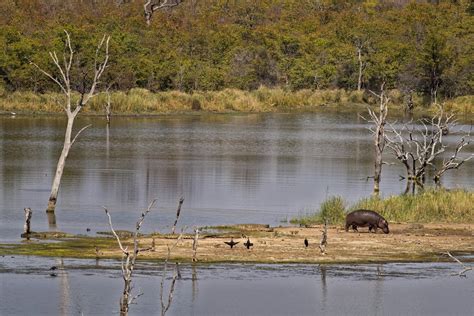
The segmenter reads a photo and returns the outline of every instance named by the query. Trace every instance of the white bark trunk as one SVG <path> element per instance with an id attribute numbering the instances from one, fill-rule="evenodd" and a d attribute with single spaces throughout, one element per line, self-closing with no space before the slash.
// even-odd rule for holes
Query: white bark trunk
<path id="1" fill-rule="evenodd" d="M 362 75 L 363 69 L 362 52 L 361 47 L 358 47 L 357 49 L 359 65 L 358 81 L 357 90 L 359 91 L 361 90 L 362 82 Z"/>
<path id="2" fill-rule="evenodd" d="M 69 153 L 71 146 L 71 138 L 73 126 L 75 115 L 69 112 L 67 114 L 68 119 L 63 147 L 60 157 L 58 161 L 55 175 L 52 186 L 50 197 L 48 203 L 47 212 L 54 212 L 56 206 L 60 183 L 64 169 L 67 157 Z"/>

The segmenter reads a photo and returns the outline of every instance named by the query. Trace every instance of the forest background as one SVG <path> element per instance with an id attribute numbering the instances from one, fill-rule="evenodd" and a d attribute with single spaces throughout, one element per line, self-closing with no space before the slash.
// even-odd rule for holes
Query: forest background
<path id="1" fill-rule="evenodd" d="M 472 1 L 417 1 L 261 0 L 188 0 L 173 8 L 155 12 L 150 27 L 144 22 L 143 1 L 93 0 L 0 0 L 0 111 L 18 110 L 59 112 L 63 109 L 58 105 L 61 96 L 55 84 L 29 63 L 34 62 L 44 69 L 54 72 L 54 65 L 49 58 L 49 51 L 57 51 L 61 60 L 64 49 L 64 30 L 70 32 L 77 58 L 73 68 L 74 88 L 79 94 L 89 82 L 97 44 L 105 33 L 111 36 L 109 67 L 102 81 L 102 92 L 107 88 L 112 92 L 113 111 L 125 113 L 148 112 L 171 112 L 191 110 L 232 111 L 289 111 L 336 104 L 364 104 L 373 102 L 367 90 L 379 90 L 382 81 L 390 92 L 394 103 L 404 109 L 412 107 L 424 109 L 435 102 L 445 102 L 452 109 L 467 113 L 474 113 L 474 5 Z M 101 111 L 105 96 L 98 96 L 85 111 Z"/>

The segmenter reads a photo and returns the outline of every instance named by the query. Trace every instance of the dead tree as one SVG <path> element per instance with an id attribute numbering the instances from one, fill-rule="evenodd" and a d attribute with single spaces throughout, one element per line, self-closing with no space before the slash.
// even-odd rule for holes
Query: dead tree
<path id="1" fill-rule="evenodd" d="M 147 24 L 150 25 L 152 16 L 155 11 L 167 8 L 169 8 L 177 6 L 183 2 L 185 0 L 147 0 L 144 5 L 144 13 Z"/>
<path id="2" fill-rule="evenodd" d="M 370 129 L 374 136 L 374 148 L 375 146 L 374 155 L 375 160 L 374 165 L 374 177 L 373 175 L 374 183 L 374 194 L 378 194 L 380 190 L 380 185 L 383 161 L 382 160 L 382 156 L 385 146 L 385 130 L 386 120 L 388 112 L 388 104 L 390 101 L 389 97 L 386 94 L 384 88 L 385 83 L 382 83 L 380 90 L 380 95 L 372 91 L 370 92 L 379 99 L 379 109 L 378 113 L 377 113 L 369 108 L 368 111 L 371 118 L 367 120 L 375 125 L 375 126 Z"/>
<path id="3" fill-rule="evenodd" d="M 401 177 L 407 179 L 409 183 L 416 184 L 422 187 L 425 183 L 427 170 L 430 167 L 435 170 L 434 181 L 439 184 L 442 176 L 447 170 L 456 169 L 460 167 L 463 163 L 471 159 L 473 155 L 460 159 L 459 154 L 464 148 L 470 144 L 470 132 L 461 138 L 453 153 L 449 159 L 444 159 L 442 165 L 438 167 L 435 163 L 435 159 L 441 154 L 446 151 L 447 147 L 443 140 L 446 131 L 451 129 L 457 124 L 453 119 L 453 115 L 447 115 L 440 109 L 439 113 L 434 116 L 430 119 L 423 119 L 418 121 L 418 127 L 411 122 L 398 129 L 392 124 L 390 124 L 390 129 L 385 137 L 387 145 L 398 160 L 405 166 L 406 172 L 406 177 Z"/>
<path id="4" fill-rule="evenodd" d="M 324 255 L 326 253 L 325 251 L 327 244 L 327 220 L 325 220 L 324 223 L 324 230 L 322 231 L 322 235 L 319 247 L 322 254 Z"/>
<path id="5" fill-rule="evenodd" d="M 448 170 L 457 169 L 463 164 L 473 158 L 474 154 L 472 154 L 464 158 L 459 158 L 458 155 L 462 150 L 462 149 L 470 144 L 470 131 L 466 136 L 461 138 L 456 147 L 453 153 L 449 159 L 444 159 L 442 164 L 437 170 L 433 179 L 438 186 L 440 184 L 442 175 Z"/>
<path id="6" fill-rule="evenodd" d="M 171 305 L 173 298 L 175 287 L 176 281 L 178 277 L 179 273 L 179 268 L 178 263 L 176 263 L 171 281 L 170 288 L 168 293 L 166 303 L 164 297 L 164 285 L 167 273 L 169 260 L 170 260 L 172 250 L 176 247 L 181 240 L 183 236 L 183 230 L 176 240 L 172 247 L 167 246 L 167 254 L 164 265 L 163 270 L 162 277 L 160 285 L 160 294 L 161 312 L 161 316 L 165 316 L 166 313 L 169 309 Z"/>
<path id="7" fill-rule="evenodd" d="M 124 247 L 119 237 L 113 227 L 111 217 L 106 207 L 103 207 L 109 220 L 109 225 L 112 233 L 116 239 L 122 252 L 122 264 L 121 262 L 122 275 L 124 282 L 124 287 L 120 301 L 120 315 L 124 316 L 128 315 L 129 307 L 142 293 L 132 296 L 131 293 L 133 289 L 132 284 L 132 278 L 136 260 L 140 252 L 150 250 L 148 249 L 139 249 L 139 242 L 138 238 L 140 229 L 146 216 L 154 205 L 157 200 L 153 200 L 142 214 L 136 224 L 135 231 L 133 238 L 133 250 L 129 250 L 128 247 Z"/>
<path id="8" fill-rule="evenodd" d="M 192 250 L 193 248 L 193 253 L 192 262 L 197 262 L 197 251 L 199 235 L 199 230 L 197 227 L 195 230 L 195 235 L 193 241 Z"/>
<path id="9" fill-rule="evenodd" d="M 363 73 L 366 67 L 367 63 L 367 62 L 363 60 L 362 55 L 365 44 L 363 40 L 357 40 L 355 43 L 356 48 L 357 52 L 358 61 L 359 65 L 358 70 L 358 78 L 357 91 L 361 91 L 362 85 L 362 81 Z"/>
<path id="10" fill-rule="evenodd" d="M 64 144 L 57 166 L 48 203 L 47 212 L 54 213 L 61 179 L 65 165 L 67 157 L 72 146 L 82 132 L 91 125 L 85 126 L 78 131 L 74 137 L 72 137 L 73 124 L 76 117 L 81 110 L 95 94 L 96 89 L 100 79 L 106 68 L 109 58 L 109 46 L 110 36 L 103 36 L 96 49 L 94 64 L 94 74 L 92 80 L 88 89 L 85 88 L 86 83 L 82 82 L 83 89 L 80 92 L 80 98 L 73 106 L 73 87 L 78 85 L 72 82 L 71 71 L 74 59 L 74 51 L 72 47 L 70 35 L 67 31 L 64 31 L 66 36 L 65 51 L 61 62 L 55 51 L 49 54 L 58 72 L 57 76 L 44 70 L 35 63 L 31 62 L 36 68 L 55 83 L 56 83 L 66 98 L 65 104 L 63 108 L 67 116 L 67 123 Z"/>
<path id="11" fill-rule="evenodd" d="M 184 201 L 184 199 L 182 196 L 179 201 L 179 204 L 177 210 L 175 221 L 172 228 L 172 234 L 176 234 L 175 233 L 176 226 L 180 215 L 182 205 Z"/>
<path id="12" fill-rule="evenodd" d="M 25 219 L 24 230 L 23 234 L 21 234 L 21 237 L 24 237 L 28 238 L 31 233 L 31 224 L 32 210 L 29 208 L 24 208 L 25 215 Z"/>
<path id="13" fill-rule="evenodd" d="M 106 92 L 106 103 L 103 105 L 106 117 L 107 124 L 110 125 L 111 117 L 111 96 L 109 90 L 110 87 L 107 87 Z"/>

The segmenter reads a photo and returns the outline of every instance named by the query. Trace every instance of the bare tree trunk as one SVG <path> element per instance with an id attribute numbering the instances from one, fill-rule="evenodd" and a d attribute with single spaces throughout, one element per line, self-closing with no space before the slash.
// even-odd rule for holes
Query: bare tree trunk
<path id="1" fill-rule="evenodd" d="M 385 95 L 384 86 L 382 82 L 380 95 L 371 92 L 379 98 L 379 113 L 377 114 L 369 109 L 369 113 L 372 118 L 372 120 L 375 124 L 374 137 L 374 143 L 375 147 L 374 154 L 375 158 L 374 167 L 374 194 L 378 194 L 380 190 L 380 185 L 383 161 L 382 160 L 382 154 L 384 150 L 385 144 L 385 129 L 386 119 L 388 112 L 388 102 L 391 100 Z"/>
<path id="2" fill-rule="evenodd" d="M 197 262 L 197 251 L 199 235 L 199 230 L 197 227 L 195 230 L 195 234 L 192 247 L 193 251 L 192 263 L 193 262 Z"/>
<path id="3" fill-rule="evenodd" d="M 31 232 L 31 223 L 32 211 L 30 208 L 26 208 L 24 209 L 25 215 L 25 221 L 24 228 L 24 232 L 21 236 L 21 237 L 25 237 L 28 238 L 28 237 Z"/>
<path id="4" fill-rule="evenodd" d="M 358 45 L 357 50 L 359 66 L 358 79 L 357 91 L 361 91 L 362 85 L 362 75 L 364 67 L 364 64 L 362 60 L 362 47 Z"/>
<path id="5" fill-rule="evenodd" d="M 65 138 L 62 151 L 57 164 L 56 171 L 53 182 L 49 199 L 48 203 L 47 212 L 54 212 L 55 210 L 60 183 L 64 169 L 65 165 L 71 146 L 71 138 L 74 121 L 75 117 L 71 114 L 67 113 L 68 118 L 67 123 L 66 129 Z"/>
<path id="6" fill-rule="evenodd" d="M 66 103 L 64 107 L 67 117 L 67 124 L 63 148 L 57 166 L 46 211 L 49 213 L 54 213 L 56 205 L 61 180 L 68 155 L 71 147 L 81 132 L 91 125 L 83 127 L 72 139 L 72 133 L 74 120 L 84 105 L 93 97 L 100 78 L 104 71 L 107 65 L 109 57 L 108 51 L 110 38 L 104 35 L 97 47 L 94 63 L 94 76 L 88 92 L 84 88 L 78 101 L 74 108 L 72 106 L 72 92 L 73 94 L 71 79 L 71 70 L 74 58 L 74 52 L 72 48 L 71 39 L 68 32 L 64 30 L 66 37 L 66 52 L 64 52 L 62 62 L 57 56 L 56 52 L 50 52 L 49 54 L 59 74 L 55 76 L 44 70 L 35 63 L 31 62 L 37 69 L 54 82 L 56 83 L 66 97 Z M 99 55 L 102 50 L 104 46 L 104 56 L 102 61 L 99 61 Z M 50 216 L 50 224 L 55 224 L 55 217 Z"/>
<path id="7" fill-rule="evenodd" d="M 184 201 L 184 199 L 182 196 L 179 201 L 179 204 L 177 209 L 176 218 L 172 228 L 172 234 L 176 234 L 175 233 L 176 226 L 180 215 L 182 205 Z"/>

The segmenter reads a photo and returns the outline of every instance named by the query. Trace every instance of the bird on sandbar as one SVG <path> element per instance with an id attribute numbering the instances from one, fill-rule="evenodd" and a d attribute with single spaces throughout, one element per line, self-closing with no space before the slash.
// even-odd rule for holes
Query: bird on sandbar
<path id="1" fill-rule="evenodd" d="M 53 271 L 57 269 L 57 267 L 56 266 L 52 266 L 49 270 L 52 270 Z"/>
<path id="2" fill-rule="evenodd" d="M 231 249 L 237 244 L 240 242 L 234 242 L 232 237 L 230 242 L 223 242 L 228 245 L 229 245 Z"/>
<path id="3" fill-rule="evenodd" d="M 304 242 L 304 244 L 306 248 L 309 246 L 309 243 L 307 239 L 305 237 Z"/>
<path id="4" fill-rule="evenodd" d="M 253 243 L 251 243 L 249 237 L 246 242 L 244 244 L 248 250 L 249 249 L 251 249 L 249 248 L 253 246 Z"/>

